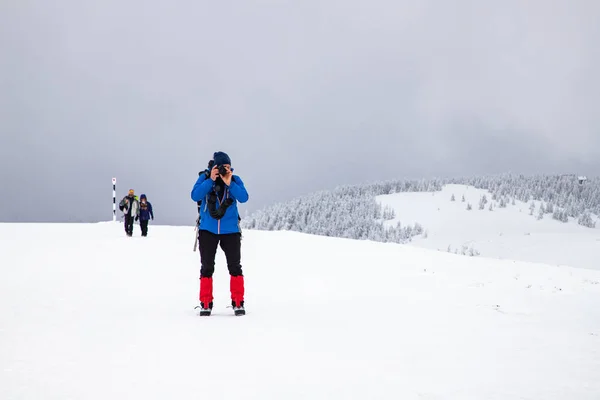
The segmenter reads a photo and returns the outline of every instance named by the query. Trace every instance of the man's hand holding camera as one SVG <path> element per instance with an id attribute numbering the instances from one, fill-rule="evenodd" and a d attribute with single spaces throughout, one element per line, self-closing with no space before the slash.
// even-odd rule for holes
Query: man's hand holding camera
<path id="1" fill-rule="evenodd" d="M 219 175 L 218 167 L 216 166 L 214 166 L 211 171 L 211 175 L 210 176 L 213 181 L 215 181 Z"/>
<path id="2" fill-rule="evenodd" d="M 232 173 L 229 166 L 225 165 L 217 166 L 216 165 L 212 168 L 211 173 L 211 179 L 214 181 L 220 176 L 224 183 L 228 186 L 231 184 L 232 174 Z"/>

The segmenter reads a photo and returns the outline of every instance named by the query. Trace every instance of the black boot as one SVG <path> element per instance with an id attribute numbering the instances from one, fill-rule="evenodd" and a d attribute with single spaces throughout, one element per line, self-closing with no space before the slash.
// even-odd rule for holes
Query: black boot
<path id="1" fill-rule="evenodd" d="M 232 307 L 236 316 L 240 316 L 245 315 L 244 301 L 242 301 L 238 304 L 236 304 L 236 302 L 232 300 Z"/>
<path id="2" fill-rule="evenodd" d="M 210 302 L 207 307 L 204 302 L 203 304 L 202 301 L 200 306 L 196 306 L 196 308 L 200 308 L 200 312 L 199 315 L 202 316 L 210 316 L 212 311 L 213 306 L 213 302 Z"/>

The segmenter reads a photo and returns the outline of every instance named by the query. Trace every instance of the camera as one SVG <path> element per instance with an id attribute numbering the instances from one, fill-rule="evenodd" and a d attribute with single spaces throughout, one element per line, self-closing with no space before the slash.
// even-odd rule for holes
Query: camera
<path id="1" fill-rule="evenodd" d="M 209 160 L 207 170 L 198 173 L 200 177 L 202 174 L 206 174 L 207 178 L 210 177 L 210 174 L 213 168 L 215 167 L 214 160 Z M 228 171 L 224 165 L 219 165 L 217 166 L 219 174 L 219 175 L 224 176 L 228 174 Z"/>
<path id="2" fill-rule="evenodd" d="M 219 165 L 218 167 L 218 171 L 221 176 L 227 175 L 228 171 L 224 165 Z"/>

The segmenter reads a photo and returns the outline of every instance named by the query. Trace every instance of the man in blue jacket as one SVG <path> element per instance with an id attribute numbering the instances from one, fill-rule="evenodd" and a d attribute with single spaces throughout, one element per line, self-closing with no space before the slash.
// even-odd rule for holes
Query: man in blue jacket
<path id="1" fill-rule="evenodd" d="M 241 178 L 233 173 L 230 158 L 225 152 L 214 152 L 212 166 L 199 176 L 191 192 L 191 199 L 196 202 L 202 201 L 200 209 L 200 222 L 198 237 L 201 258 L 200 289 L 199 295 L 201 316 L 210 316 L 213 305 L 213 277 L 216 252 L 219 245 L 225 254 L 230 277 L 230 288 L 232 304 L 235 315 L 244 315 L 244 278 L 241 265 L 241 230 L 239 224 L 239 214 L 236 202 L 244 203 L 249 199 L 248 193 Z"/>

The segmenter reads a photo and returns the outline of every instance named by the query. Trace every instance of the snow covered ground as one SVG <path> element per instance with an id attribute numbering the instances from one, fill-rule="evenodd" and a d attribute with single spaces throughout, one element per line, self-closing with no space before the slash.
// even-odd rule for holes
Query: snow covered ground
<path id="1" fill-rule="evenodd" d="M 198 318 L 193 309 L 197 302 L 199 255 L 193 252 L 193 228 L 151 226 L 149 238 L 134 237 L 126 238 L 120 224 L 95 224 L 0 224 L 0 398 L 4 400 L 41 399 L 447 399 L 499 400 L 520 399 L 600 399 L 600 271 L 461 256 L 416 247 L 313 236 L 294 232 L 245 232 L 242 255 L 247 287 L 247 316 L 234 318 L 229 305 L 228 280 L 222 252 L 218 253 L 215 281 L 215 316 Z"/>
<path id="2" fill-rule="evenodd" d="M 530 215 L 529 204 L 518 201 L 503 208 L 497 207 L 489 211 L 489 202 L 483 210 L 479 210 L 479 200 L 484 193 L 491 203 L 492 197 L 488 191 L 462 185 L 446 185 L 441 192 L 427 193 L 402 193 L 378 196 L 376 201 L 385 206 L 390 206 L 395 210 L 396 218 L 385 223 L 394 225 L 399 221 L 403 224 L 420 223 L 427 231 L 427 237 L 418 236 L 413 238 L 412 244 L 416 246 L 445 251 L 450 247 L 451 252 L 462 251 L 463 246 L 477 250 L 483 256 L 489 257 L 595 269 L 600 269 L 600 223 L 594 229 L 581 226 L 573 219 L 566 223 L 553 220 L 551 214 L 546 214 L 542 220 L 536 220 L 540 202 L 536 202 L 534 216 Z M 467 211 L 467 203 L 472 204 L 473 210 Z M 456 201 L 449 201 L 454 193 Z M 466 202 L 461 201 L 464 194 Z"/>

